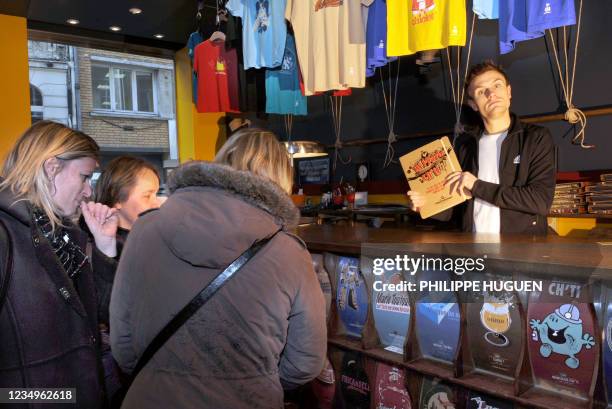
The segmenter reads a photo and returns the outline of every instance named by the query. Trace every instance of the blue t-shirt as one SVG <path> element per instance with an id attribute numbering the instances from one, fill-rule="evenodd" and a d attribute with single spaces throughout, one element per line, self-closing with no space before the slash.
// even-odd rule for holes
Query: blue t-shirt
<path id="1" fill-rule="evenodd" d="M 473 0 L 473 10 L 476 15 L 481 19 L 499 19 L 499 0 Z"/>
<path id="2" fill-rule="evenodd" d="M 527 3 L 527 12 L 526 25 L 523 29 L 528 32 L 538 31 L 576 24 L 576 16 L 574 0 L 529 0 Z"/>
<path id="3" fill-rule="evenodd" d="M 541 37 L 545 34 L 545 30 L 563 26 L 576 24 L 574 0 L 500 0 L 499 21 L 500 53 L 504 54 L 513 50 L 518 42 Z"/>
<path id="4" fill-rule="evenodd" d="M 266 113 L 280 114 L 307 115 L 307 99 L 302 93 L 300 89 L 299 78 L 299 69 L 294 38 L 290 35 L 287 35 L 286 44 L 283 61 L 280 67 L 266 70 L 266 77 L 265 81 L 266 91 Z"/>
<path id="5" fill-rule="evenodd" d="M 229 0 L 226 7 L 231 14 L 242 19 L 243 31 L 243 57 L 245 69 L 266 67 L 271 68 L 281 65 L 284 53 L 287 29 L 285 19 L 286 0 Z"/>
<path id="6" fill-rule="evenodd" d="M 525 31 L 527 16 L 527 0 L 500 0 L 499 11 L 499 32 L 500 54 L 505 54 L 514 50 L 516 43 L 544 36 L 544 31 L 539 31 L 529 32 Z"/>
<path id="7" fill-rule="evenodd" d="M 375 0 L 369 7 L 366 34 L 366 77 L 372 77 L 375 73 L 375 69 L 397 59 L 396 57 L 388 58 L 386 53 L 387 33 L 387 6 L 385 0 Z"/>
<path id="8" fill-rule="evenodd" d="M 188 55 L 193 68 L 193 62 L 195 47 L 205 40 L 204 39 L 199 31 L 197 31 L 192 33 L 189 37 L 187 45 L 188 51 Z M 197 77 L 196 73 L 192 69 L 192 96 L 193 102 L 197 104 L 197 95 L 198 91 L 197 82 Z"/>

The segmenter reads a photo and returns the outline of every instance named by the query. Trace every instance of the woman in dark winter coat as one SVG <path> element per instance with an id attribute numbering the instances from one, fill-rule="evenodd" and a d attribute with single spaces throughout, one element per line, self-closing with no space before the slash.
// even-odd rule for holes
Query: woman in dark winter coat
<path id="1" fill-rule="evenodd" d="M 283 229 L 175 333 L 136 377 L 124 401 L 123 408 L 283 408 L 283 391 L 308 382 L 320 373 L 326 352 L 325 302 L 310 257 L 303 242 L 289 232 L 298 223 L 299 213 L 288 195 L 292 182 L 292 170 L 287 152 L 272 133 L 249 129 L 235 133 L 219 152 L 214 163 L 191 162 L 174 171 L 169 182 L 171 195 L 162 207 L 139 218 L 132 229 L 118 267 L 111 299 L 111 345 L 115 357 L 124 370 L 131 371 L 146 347 L 167 322 L 219 273 L 255 242 Z"/>
<path id="2" fill-rule="evenodd" d="M 0 242 L 4 250 L 11 249 L 11 262 L 7 271 L 2 271 L 2 278 L 8 276 L 6 296 L 0 302 L 0 388 L 75 388 L 77 408 L 98 408 L 104 404 L 104 396 L 101 375 L 96 299 L 93 276 L 86 252 L 87 235 L 72 223 L 80 210 L 96 242 L 92 252 L 93 264 L 99 269 L 109 268 L 109 258 L 116 255 L 116 233 L 118 220 L 112 209 L 100 204 L 86 201 L 91 195 L 90 178 L 96 166 L 99 149 L 95 141 L 86 135 L 54 122 L 41 121 L 29 128 L 18 140 L 4 163 L 0 185 L 0 220 L 9 238 Z M 30 408 L 37 407 L 52 408 L 54 404 L 31 404 Z M 28 407 L 18 403 L 15 407 Z"/>
<path id="3" fill-rule="evenodd" d="M 140 214 L 160 206 L 161 202 L 157 196 L 160 186 L 160 178 L 154 166 L 143 159 L 132 156 L 119 156 L 108 163 L 96 183 L 94 195 L 96 201 L 117 210 L 117 216 L 119 220 L 117 235 L 117 260 L 120 256 L 133 224 Z M 108 270 L 109 274 L 105 275 L 101 274 L 94 276 L 98 298 L 100 328 L 102 343 L 102 360 L 104 368 L 105 384 L 111 407 L 119 407 L 124 390 L 123 386 L 126 382 L 113 358 L 110 347 L 109 328 L 109 307 L 111 291 L 114 278 L 114 270 Z"/>

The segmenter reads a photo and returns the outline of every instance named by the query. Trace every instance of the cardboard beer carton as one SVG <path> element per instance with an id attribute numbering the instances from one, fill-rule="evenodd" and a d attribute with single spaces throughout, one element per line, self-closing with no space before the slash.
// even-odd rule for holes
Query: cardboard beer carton
<path id="1" fill-rule="evenodd" d="M 467 198 L 462 194 L 451 192 L 449 186 L 444 185 L 445 178 L 452 172 L 461 171 L 460 165 L 448 137 L 445 136 L 404 155 L 400 159 L 403 170 L 412 191 L 417 191 L 425 194 L 428 198 L 428 205 L 420 208 L 420 215 L 424 219 L 464 202 Z"/>

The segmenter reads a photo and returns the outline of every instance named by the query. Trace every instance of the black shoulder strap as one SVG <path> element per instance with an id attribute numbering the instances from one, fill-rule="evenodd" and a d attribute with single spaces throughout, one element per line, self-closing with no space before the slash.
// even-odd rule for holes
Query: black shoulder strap
<path id="1" fill-rule="evenodd" d="M 139 373 L 156 353 L 181 326 L 197 311 L 236 273 L 253 257 L 278 233 L 283 229 L 279 229 L 271 235 L 255 243 L 243 253 L 224 270 L 220 273 L 204 288 L 160 331 L 146 349 L 138 361 L 131 375 L 131 381 L 133 381 Z"/>
<path id="2" fill-rule="evenodd" d="M 12 271 L 12 243 L 7 229 L 2 221 L 0 219 L 0 312 L 1 312 L 6 299 Z"/>

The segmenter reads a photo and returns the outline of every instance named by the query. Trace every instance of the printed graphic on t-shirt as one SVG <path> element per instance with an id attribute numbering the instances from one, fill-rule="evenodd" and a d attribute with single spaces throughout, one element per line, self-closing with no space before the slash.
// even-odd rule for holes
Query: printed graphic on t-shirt
<path id="1" fill-rule="evenodd" d="M 269 23 L 269 0 L 258 0 L 256 3 L 256 17 L 255 21 L 253 25 L 254 31 L 259 33 L 263 33 L 267 30 Z"/>
<path id="2" fill-rule="evenodd" d="M 342 6 L 343 2 L 343 0 L 318 0 L 315 4 L 315 12 L 328 7 L 337 7 Z"/>
<path id="3" fill-rule="evenodd" d="M 222 57 L 218 57 L 215 63 L 215 74 L 218 75 L 227 75 L 226 67 L 226 63 L 224 59 Z"/>
<path id="4" fill-rule="evenodd" d="M 412 0 L 412 11 L 414 15 L 417 15 L 432 11 L 435 7 L 435 1 L 433 0 Z"/>
<path id="5" fill-rule="evenodd" d="M 545 6 L 544 10 L 544 14 L 550 14 L 552 12 L 552 8 L 550 3 L 546 3 Z"/>
<path id="6" fill-rule="evenodd" d="M 295 69 L 296 59 L 295 53 L 291 50 L 286 48 L 281 67 L 281 73 L 284 74 L 292 74 L 294 69 Z"/>
<path id="7" fill-rule="evenodd" d="M 435 16 L 435 0 L 412 0 L 412 12 L 413 16 L 412 21 L 412 25 L 416 25 L 425 23 L 429 22 L 433 20 Z"/>

